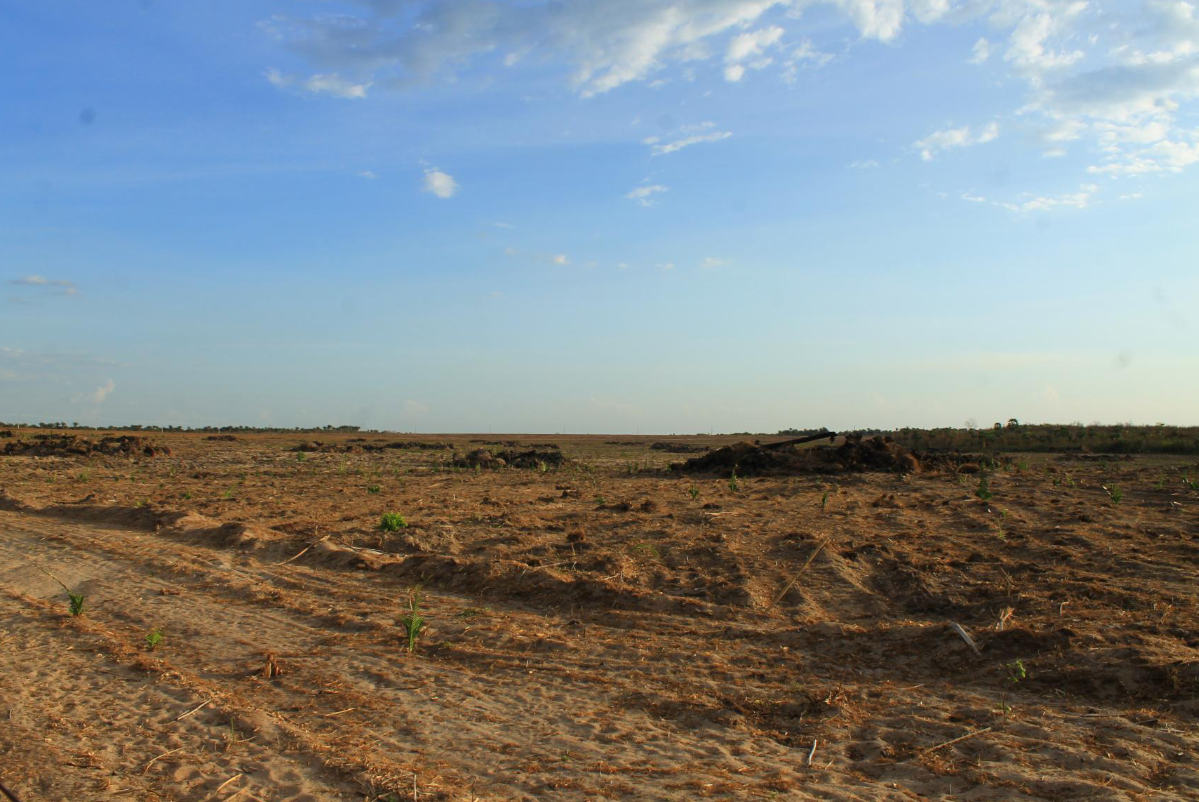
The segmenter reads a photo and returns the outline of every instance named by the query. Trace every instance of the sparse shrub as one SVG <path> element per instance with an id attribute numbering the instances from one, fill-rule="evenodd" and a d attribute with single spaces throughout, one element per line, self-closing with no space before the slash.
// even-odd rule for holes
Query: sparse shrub
<path id="1" fill-rule="evenodd" d="M 974 494 L 979 498 L 985 501 L 990 500 L 993 496 L 989 486 L 987 475 L 980 476 L 979 484 Z"/>
<path id="2" fill-rule="evenodd" d="M 377 494 L 381 492 L 381 487 L 377 484 L 371 484 L 373 485 L 368 485 L 366 489 L 368 493 L 373 494 Z"/>
<path id="3" fill-rule="evenodd" d="M 307 453 L 301 451 L 296 454 L 296 462 L 302 462 L 307 461 L 308 457 Z"/>
<path id="4" fill-rule="evenodd" d="M 394 532 L 407 527 L 409 525 L 401 514 L 393 512 L 389 512 L 382 515 L 378 529 L 388 532 Z"/>

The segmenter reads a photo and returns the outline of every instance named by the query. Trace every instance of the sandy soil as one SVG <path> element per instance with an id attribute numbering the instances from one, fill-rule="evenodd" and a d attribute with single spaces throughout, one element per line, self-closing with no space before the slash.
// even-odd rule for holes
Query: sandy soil
<path id="1" fill-rule="evenodd" d="M 571 460 L 560 469 L 451 469 L 453 452 L 412 447 L 365 451 L 348 436 L 325 437 L 324 451 L 288 451 L 308 436 L 245 436 L 231 442 L 169 434 L 152 438 L 168 455 L 0 456 L 0 782 L 22 800 L 795 799 L 1199 799 L 1199 614 L 1199 495 L 1182 481 L 1199 476 L 1194 460 L 1021 457 L 989 478 L 991 500 L 977 497 L 977 474 L 921 473 L 723 479 L 662 472 L 678 456 L 648 447 L 655 441 L 718 446 L 719 438 L 511 438 L 524 444 L 556 441 Z M 409 592 L 419 584 L 428 627 L 410 655 L 399 624 Z M 426 437 L 466 452 L 488 437 Z M 383 513 L 400 512 L 409 526 L 390 533 L 378 529 Z M 85 598 L 84 614 L 72 617 L 61 582 Z"/>

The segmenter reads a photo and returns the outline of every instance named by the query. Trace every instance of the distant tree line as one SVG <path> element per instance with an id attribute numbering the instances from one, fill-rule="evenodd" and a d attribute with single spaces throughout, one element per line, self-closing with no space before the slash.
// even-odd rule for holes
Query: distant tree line
<path id="1" fill-rule="evenodd" d="M 94 426 L 82 425 L 77 422 L 68 423 L 59 421 L 57 422 L 40 422 L 35 424 L 0 422 L 0 427 L 10 428 L 69 429 L 91 431 L 151 431 L 174 432 L 219 433 L 354 433 L 361 430 L 359 426 L 346 425 L 315 427 L 267 427 L 238 425 L 228 426 L 214 426 L 194 427 L 135 424 L 120 426 Z"/>

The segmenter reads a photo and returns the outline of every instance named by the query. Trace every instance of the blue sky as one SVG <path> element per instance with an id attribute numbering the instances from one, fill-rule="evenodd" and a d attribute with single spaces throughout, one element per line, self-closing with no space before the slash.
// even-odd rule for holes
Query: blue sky
<path id="1" fill-rule="evenodd" d="M 421 431 L 678 432 L 955 425 L 999 420 L 1199 423 L 1199 9 L 1189 2 L 1058 2 L 1054 0 L 565 0 L 561 2 L 135 0 L 4 4 L 0 19 L 0 420 L 358 426 Z"/>

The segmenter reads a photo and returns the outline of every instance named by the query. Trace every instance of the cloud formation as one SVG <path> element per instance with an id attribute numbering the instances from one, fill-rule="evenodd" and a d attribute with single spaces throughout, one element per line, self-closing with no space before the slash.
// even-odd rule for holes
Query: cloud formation
<path id="1" fill-rule="evenodd" d="M 273 68 L 266 71 L 266 78 L 271 84 L 281 88 L 296 88 L 310 94 L 323 95 L 346 99 L 365 99 L 371 85 L 369 82 L 357 84 L 342 78 L 335 73 L 327 74 L 315 74 L 305 79 L 301 79 L 291 75 L 285 75 Z"/>
<path id="2" fill-rule="evenodd" d="M 946 129 L 935 132 L 912 144 L 915 148 L 919 149 L 923 160 L 931 162 L 941 151 L 960 148 L 992 141 L 999 136 L 998 123 L 990 122 L 977 134 L 973 134 L 969 126 L 953 129 Z"/>
<path id="3" fill-rule="evenodd" d="M 82 403 L 101 404 L 108 398 L 115 389 L 115 383 L 111 378 L 104 384 L 90 392 L 77 394 L 72 397 L 73 403 Z"/>
<path id="4" fill-rule="evenodd" d="M 636 202 L 643 207 L 647 207 L 653 205 L 655 200 L 652 196 L 657 193 L 668 192 L 668 187 L 661 185 L 648 185 L 636 188 L 625 195 L 626 198 Z"/>
<path id="5" fill-rule="evenodd" d="M 454 196 L 458 189 L 458 184 L 452 176 L 438 169 L 429 168 L 425 170 L 423 182 L 423 191 L 428 192 L 442 199 L 448 199 Z"/>
<path id="6" fill-rule="evenodd" d="M 772 70 L 782 81 L 794 81 L 799 66 L 825 64 L 832 58 L 803 37 L 821 35 L 826 42 L 844 41 L 847 28 L 859 38 L 901 43 L 900 34 L 913 25 L 945 25 L 972 32 L 963 45 L 963 58 L 976 65 L 980 80 L 1011 79 L 1024 83 L 1025 96 L 1017 108 L 995 109 L 996 118 L 1019 117 L 1024 128 L 1070 132 L 1069 137 L 1046 137 L 1045 156 L 1060 156 L 1080 147 L 1091 157 L 1091 174 L 1109 179 L 1182 170 L 1196 163 L 1199 131 L 1184 124 L 1199 93 L 1199 13 L 1194 0 L 1137 0 L 1103 4 L 1078 0 L 604 0 L 531 0 L 521 3 L 448 0 L 359 0 L 341 13 L 314 11 L 307 16 L 275 17 L 261 26 L 308 69 L 308 76 L 267 71 L 271 83 L 306 93 L 361 100 L 375 87 L 395 88 L 477 74 L 494 81 L 526 64 L 559 71 L 563 86 L 586 98 L 636 83 L 659 86 L 668 80 L 699 81 L 703 65 L 714 62 L 725 81 L 738 85 L 751 70 Z M 989 141 L 999 133 L 993 123 L 976 132 L 967 127 L 939 130 L 915 144 L 929 161 L 945 151 Z M 655 156 L 730 137 L 731 132 L 708 130 L 648 142 Z M 809 22 L 816 7 L 822 8 L 819 26 Z"/>
<path id="7" fill-rule="evenodd" d="M 665 142 L 662 137 L 654 136 L 644 139 L 643 144 L 651 146 L 651 155 L 656 156 L 669 154 L 697 144 L 717 142 L 733 136 L 731 132 L 714 130 L 715 126 L 714 122 L 704 122 L 697 125 L 685 126 L 671 137 L 667 137 Z"/>
<path id="8" fill-rule="evenodd" d="M 57 294 L 72 296 L 78 295 L 78 288 L 72 281 L 57 279 L 52 279 L 39 275 L 28 275 L 10 280 L 9 284 L 21 286 L 45 288 L 55 290 Z"/>

